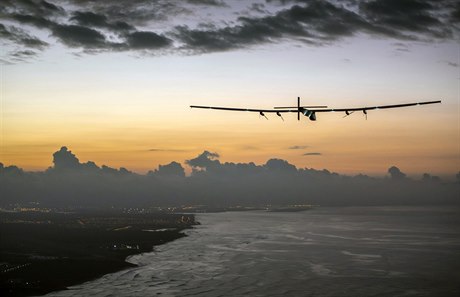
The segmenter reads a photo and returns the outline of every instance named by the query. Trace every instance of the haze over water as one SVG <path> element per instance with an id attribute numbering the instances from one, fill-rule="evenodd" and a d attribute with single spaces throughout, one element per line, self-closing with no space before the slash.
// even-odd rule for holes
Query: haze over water
<path id="1" fill-rule="evenodd" d="M 49 294 L 49 296 L 282 296 L 457 296 L 460 292 L 460 209 L 420 207 L 359 207 L 353 208 L 317 208 L 310 211 L 294 213 L 238 212 L 202 214 L 196 216 L 201 225 L 187 232 L 190 236 L 156 248 L 154 252 L 130 257 L 129 261 L 141 265 L 139 267 L 108 275 L 97 280 L 73 287 L 69 290 Z"/>

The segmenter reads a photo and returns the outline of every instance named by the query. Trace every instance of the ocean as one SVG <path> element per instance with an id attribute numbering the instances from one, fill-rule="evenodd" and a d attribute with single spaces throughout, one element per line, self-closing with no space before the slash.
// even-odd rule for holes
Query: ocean
<path id="1" fill-rule="evenodd" d="M 50 293 L 46 296 L 266 296 L 434 296 L 460 296 L 460 209 L 447 207 L 356 207 L 328 208 L 318 207 L 307 211 L 290 213 L 254 211 L 198 214 L 196 219 L 202 224 L 186 232 L 188 236 L 155 248 L 153 252 L 132 256 L 127 260 L 140 266 L 104 276 L 96 280 L 72 287 L 68 290 Z"/>

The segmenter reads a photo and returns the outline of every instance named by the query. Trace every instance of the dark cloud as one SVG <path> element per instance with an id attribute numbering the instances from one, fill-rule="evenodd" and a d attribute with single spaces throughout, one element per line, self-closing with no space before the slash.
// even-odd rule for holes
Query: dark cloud
<path id="1" fill-rule="evenodd" d="M 42 49 L 47 46 L 49 44 L 39 39 L 34 37 L 27 34 L 23 34 L 25 35 L 18 35 L 16 41 L 17 41 L 27 47 L 31 48 Z"/>
<path id="2" fill-rule="evenodd" d="M 62 8 L 58 6 L 57 6 L 54 4 L 44 1 L 40 1 L 42 7 L 46 8 L 49 11 L 53 11 L 58 12 L 62 11 Z"/>
<path id="3" fill-rule="evenodd" d="M 241 17 L 237 18 L 240 24 L 232 27 L 217 28 L 213 29 L 211 25 L 207 30 L 190 29 L 188 26 L 181 26 L 176 28 L 177 32 L 176 36 L 189 48 L 200 51 L 221 51 L 244 47 L 256 44 L 273 42 L 282 38 L 289 37 L 297 37 L 310 38 L 314 37 L 309 31 L 307 27 L 293 17 L 296 17 L 295 10 L 300 7 L 296 7 L 278 13 L 274 16 L 270 16 L 259 18 Z M 294 12 L 293 16 L 290 12 Z"/>
<path id="4" fill-rule="evenodd" d="M 204 52 L 211 51 L 221 51 L 245 47 L 256 44 L 275 42 L 282 39 L 298 40 L 306 43 L 319 45 L 362 32 L 379 35 L 385 35 L 389 37 L 405 37 L 401 33 L 387 28 L 373 25 L 353 11 L 332 4 L 326 1 L 310 1 L 308 5 L 304 6 L 295 5 L 287 9 L 281 10 L 274 15 L 256 18 L 246 17 L 238 17 L 239 24 L 234 26 L 221 28 L 202 30 L 181 26 L 177 27 L 176 37 L 189 48 Z"/>
<path id="5" fill-rule="evenodd" d="M 399 42 L 397 42 L 392 44 L 394 47 L 395 45 L 395 51 L 400 52 L 411 52 L 409 45 L 405 43 Z"/>
<path id="6" fill-rule="evenodd" d="M 143 31 L 137 31 L 127 35 L 127 40 L 130 48 L 135 49 L 157 49 L 167 47 L 173 42 L 171 40 L 161 35 L 157 34 L 153 32 Z"/>
<path id="7" fill-rule="evenodd" d="M 225 2 L 221 0 L 186 0 L 188 3 L 196 5 L 217 6 L 226 6 Z"/>
<path id="8" fill-rule="evenodd" d="M 388 169 L 388 172 L 393 180 L 401 180 L 406 178 L 406 174 L 403 173 L 398 167 L 394 166 L 393 166 Z"/>
<path id="9" fill-rule="evenodd" d="M 455 6 L 453 6 L 454 8 L 451 13 L 451 20 L 455 23 L 459 23 L 460 21 L 460 2 L 456 1 L 456 2 Z"/>
<path id="10" fill-rule="evenodd" d="M 232 33 L 226 29 L 222 29 L 218 31 L 212 30 L 196 30 L 192 29 L 187 26 L 177 26 L 176 29 L 176 37 L 180 39 L 186 46 L 187 48 L 198 51 L 221 51 L 239 47 L 239 45 L 229 40 L 229 37 Z"/>
<path id="11" fill-rule="evenodd" d="M 0 163 L 0 172 L 1 174 L 5 174 L 9 175 L 18 176 L 23 175 L 24 171 L 18 167 L 14 165 L 5 167 L 3 163 Z"/>
<path id="12" fill-rule="evenodd" d="M 11 54 L 12 57 L 18 60 L 23 61 L 28 60 L 29 58 L 37 56 L 37 52 L 30 50 L 23 50 L 21 51 L 17 51 Z"/>
<path id="13" fill-rule="evenodd" d="M 11 39 L 13 38 L 13 34 L 6 28 L 6 26 L 0 23 L 0 37 L 3 39 Z"/>
<path id="14" fill-rule="evenodd" d="M 440 16 L 434 12 L 440 8 L 427 1 L 404 0 L 386 1 L 374 1 L 362 2 L 357 9 L 349 9 L 333 2 L 312 0 L 310 1 L 294 1 L 305 3 L 301 5 L 295 5 L 271 15 L 257 18 L 243 17 L 238 18 L 239 25 L 204 30 L 192 29 L 185 26 L 178 27 L 178 38 L 190 48 L 202 51 L 217 51 L 234 49 L 256 44 L 273 42 L 282 39 L 295 39 L 314 44 L 321 44 L 333 41 L 359 33 L 363 33 L 390 38 L 411 40 L 433 38 L 443 39 L 452 37 L 452 32 L 450 26 L 441 20 Z M 284 1 L 285 4 L 293 1 Z"/>
<path id="15" fill-rule="evenodd" d="M 428 173 L 424 173 L 422 176 L 422 181 L 427 182 L 440 182 L 441 180 L 439 176 L 435 176 L 431 175 Z"/>
<path id="16" fill-rule="evenodd" d="M 136 29 L 127 23 L 121 21 L 109 22 L 106 16 L 89 12 L 84 12 L 76 11 L 70 19 L 79 25 L 67 24 L 61 24 L 47 19 L 43 17 L 27 14 L 9 14 L 6 18 L 25 24 L 34 26 L 41 29 L 46 29 L 51 31 L 53 36 L 69 47 L 76 47 L 85 49 L 114 50 L 118 51 L 148 49 L 153 50 L 166 47 L 171 44 L 171 40 L 163 36 L 153 32 L 143 31 L 137 31 L 131 32 Z M 31 47 L 37 47 L 47 45 L 47 43 L 32 37 L 20 29 L 8 29 L 2 24 L 0 36 Z M 106 29 L 120 33 L 121 42 L 109 42 L 106 37 L 106 33 L 102 29 Z"/>
<path id="17" fill-rule="evenodd" d="M 30 0 L 3 0 L 2 3 L 4 10 L 10 10 L 12 9 L 23 12 L 26 12 L 38 15 L 46 15 L 61 14 L 65 12 L 63 8 L 52 3 L 46 1 Z"/>
<path id="18" fill-rule="evenodd" d="M 322 155 L 321 153 L 317 152 L 306 152 L 308 153 L 304 153 L 303 156 L 318 156 Z"/>
<path id="19" fill-rule="evenodd" d="M 136 29 L 132 26 L 125 22 L 121 21 L 117 21 L 112 23 L 108 21 L 108 18 L 104 15 L 91 12 L 86 12 L 76 11 L 70 19 L 71 20 L 76 21 L 79 25 L 89 27 L 93 26 L 91 27 L 105 28 L 116 31 L 131 31 Z"/>
<path id="20" fill-rule="evenodd" d="M 304 2 L 306 1 L 298 0 L 265 0 L 266 3 L 271 4 L 279 4 L 283 5 L 295 3 Z"/>
<path id="21" fill-rule="evenodd" d="M 280 13 L 279 16 L 283 16 L 287 20 L 305 25 L 324 36 L 321 37 L 328 39 L 334 39 L 340 36 L 351 36 L 360 27 L 366 27 L 366 22 L 353 12 L 325 1 L 312 1 L 308 6 L 298 6 L 296 5 L 287 10 Z"/>
<path id="22" fill-rule="evenodd" d="M 21 29 L 13 26 L 6 27 L 6 26 L 0 23 L 0 38 L 3 39 L 9 40 L 17 44 L 36 49 L 42 49 L 49 44 L 37 38 L 30 35 Z"/>
<path id="23" fill-rule="evenodd" d="M 9 16 L 12 17 L 10 18 L 24 24 L 32 25 L 38 28 L 49 28 L 53 26 L 54 24 L 55 23 L 45 18 L 40 16 L 28 15 L 17 14 L 13 14 Z"/>
<path id="24" fill-rule="evenodd" d="M 297 172 L 297 168 L 293 165 L 284 160 L 280 159 L 271 159 L 266 162 L 265 167 L 266 168 L 269 170 L 277 172 Z"/>
<path id="25" fill-rule="evenodd" d="M 204 151 L 204 152 L 195 158 L 186 161 L 186 164 L 194 168 L 198 168 L 203 169 L 211 168 L 221 163 L 217 160 L 220 157 L 219 154 L 207 151 Z"/>
<path id="26" fill-rule="evenodd" d="M 289 147 L 288 148 L 288 149 L 293 150 L 300 150 L 308 148 L 310 146 L 304 145 L 297 145 Z"/>
<path id="27" fill-rule="evenodd" d="M 70 19 L 70 20 L 74 20 L 78 22 L 80 25 L 85 26 L 105 27 L 109 26 L 108 25 L 107 17 L 104 15 L 98 14 L 91 12 L 86 12 L 76 11 Z"/>
<path id="28" fill-rule="evenodd" d="M 249 10 L 253 12 L 262 13 L 266 14 L 267 12 L 265 5 L 262 3 L 253 3 L 249 8 Z"/>
<path id="29" fill-rule="evenodd" d="M 436 38 L 444 38 L 451 37 L 452 32 L 449 27 L 440 20 L 436 14 L 436 6 L 429 1 L 421 0 L 377 0 L 360 3 L 359 7 L 366 17 L 372 21 L 376 25 L 388 28 L 410 32 L 420 32 Z"/>
<path id="30" fill-rule="evenodd" d="M 13 61 L 9 60 L 1 59 L 0 57 L 0 64 L 3 65 L 14 65 L 15 63 Z"/>
<path id="31" fill-rule="evenodd" d="M 129 21 L 135 21 L 140 24 L 144 21 L 151 21 L 155 19 L 155 15 L 159 13 L 158 18 L 168 15 L 174 15 L 179 13 L 178 3 L 173 4 L 169 1 L 125 0 L 100 2 L 87 0 L 77 1 L 70 0 L 65 2 L 62 7 L 47 1 L 21 0 L 16 1 L 6 0 L 0 9 L 0 18 L 17 23 L 21 28 L 1 26 L 0 38 L 12 41 L 15 45 L 21 45 L 32 48 L 43 48 L 47 43 L 31 36 L 28 27 L 23 25 L 33 26 L 39 29 L 48 31 L 60 42 L 71 48 L 78 48 L 87 53 L 98 53 L 104 51 L 111 51 L 148 50 L 153 51 L 167 47 L 172 42 L 163 35 L 148 31 L 138 31 Z M 113 31 L 116 35 L 111 34 Z"/>
<path id="32" fill-rule="evenodd" d="M 96 165 L 93 161 L 89 161 L 85 163 L 81 163 L 79 159 L 68 148 L 64 146 L 57 151 L 53 155 L 53 167 L 48 168 L 47 172 L 50 174 L 60 174 L 75 173 L 81 175 L 104 174 L 108 174 L 114 176 L 126 175 L 133 174 L 132 172 L 123 167 L 117 169 L 104 165 L 100 167 Z"/>
<path id="33" fill-rule="evenodd" d="M 82 0 L 68 0 L 74 7 L 78 7 L 78 10 L 83 10 L 106 16 L 111 21 L 123 21 L 135 26 L 139 25 L 143 26 L 152 21 L 165 21 L 171 18 L 175 18 L 181 15 L 186 15 L 192 12 L 185 4 L 189 4 L 184 1 L 154 0 L 156 1 L 146 0 L 108 0 L 104 1 Z"/>
<path id="34" fill-rule="evenodd" d="M 184 169 L 180 163 L 174 161 L 166 165 L 159 165 L 159 169 L 152 173 L 157 176 L 176 177 L 185 177 L 185 173 Z"/>
<path id="35" fill-rule="evenodd" d="M 61 40 L 65 44 L 71 47 L 99 48 L 103 48 L 107 46 L 105 36 L 98 31 L 90 28 L 77 25 L 57 25 L 52 28 L 53 35 Z"/>
<path id="36" fill-rule="evenodd" d="M 53 158 L 54 168 L 57 170 L 75 169 L 79 168 L 81 164 L 80 164 L 79 160 L 68 148 L 64 146 L 58 151 L 53 154 Z"/>
<path id="37" fill-rule="evenodd" d="M 102 1 L 82 0 L 68 0 L 61 6 L 51 2 L 26 0 L 15 1 L 5 0 L 5 4 L 0 10 L 0 17 L 21 25 L 26 25 L 49 31 L 60 42 L 68 46 L 83 49 L 84 52 L 95 53 L 106 51 L 137 51 L 153 53 L 165 51 L 183 53 L 200 53 L 225 51 L 265 44 L 285 42 L 297 42 L 319 46 L 332 43 L 348 37 L 360 34 L 405 41 L 415 41 L 450 40 L 458 35 L 458 27 L 453 26 L 460 18 L 460 6 L 457 1 L 405 0 L 336 1 L 328 0 L 280 0 L 263 3 L 253 3 L 249 10 L 257 13 L 257 17 L 244 15 L 248 7 L 217 0 L 159 1 L 137 0 Z M 202 6 L 209 7 L 209 11 L 219 9 L 240 9 L 233 15 L 240 15 L 233 20 L 221 19 L 219 14 L 207 14 L 204 19 Z M 45 45 L 44 41 L 34 38 L 25 39 L 6 37 L 19 44 L 34 47 Z M 180 15 L 195 18 L 194 22 L 181 23 Z M 23 33 L 31 36 L 27 26 L 23 26 Z M 404 47 L 400 47 L 396 50 L 405 51 Z M 282 4 L 273 9 L 274 4 Z"/>
<path id="38" fill-rule="evenodd" d="M 132 172 L 123 167 L 120 167 L 118 170 L 105 165 L 102 165 L 101 169 L 100 167 L 100 171 L 103 175 L 120 176 L 128 176 L 133 174 Z"/>
<path id="39" fill-rule="evenodd" d="M 438 177 L 424 173 L 422 180 L 413 180 L 405 176 L 398 168 L 393 166 L 389 170 L 392 178 L 373 178 L 365 175 L 347 176 L 331 172 L 327 170 L 299 169 L 285 160 L 274 158 L 268 160 L 265 164 L 220 162 L 218 154 L 206 151 L 188 161 L 190 166 L 197 166 L 203 170 L 194 170 L 190 176 L 186 177 L 182 165 L 176 161 L 161 166 L 145 175 L 136 174 L 124 168 L 116 169 L 104 165 L 100 167 L 91 161 L 82 164 L 75 154 L 65 146 L 53 154 L 54 166 L 43 172 L 26 172 L 15 166 L 5 166 L 0 163 L 0 187 L 2 191 L 0 206 L 33 201 L 45 206 L 56 207 L 113 207 L 124 207 L 205 204 L 213 206 L 226 206 L 245 205 L 249 206 L 298 204 L 341 205 L 415 205 L 438 204 L 459 204 L 458 195 L 460 183 L 440 181 Z"/>
<path id="40" fill-rule="evenodd" d="M 455 67 L 455 68 L 459 67 L 459 64 L 455 62 L 444 60 L 440 61 L 439 62 L 447 65 L 451 67 Z"/>
<path id="41" fill-rule="evenodd" d="M 80 165 L 80 166 L 84 171 L 95 172 L 101 169 L 92 161 L 88 161 L 88 162 L 81 164 Z"/>
<path id="42" fill-rule="evenodd" d="M 407 48 L 396 48 L 395 50 L 399 52 L 409 52 L 411 51 Z"/>

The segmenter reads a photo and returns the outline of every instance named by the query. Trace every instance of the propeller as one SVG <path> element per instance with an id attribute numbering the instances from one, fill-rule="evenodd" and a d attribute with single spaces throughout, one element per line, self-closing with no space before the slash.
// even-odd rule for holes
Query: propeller
<path id="1" fill-rule="evenodd" d="M 367 121 L 368 116 L 367 118 L 367 112 L 364 108 L 363 110 L 363 113 Z"/>
<path id="2" fill-rule="evenodd" d="M 259 117 L 262 116 L 266 118 L 268 121 L 268 119 L 262 111 L 260 111 L 259 116 Z"/>
<path id="3" fill-rule="evenodd" d="M 349 116 L 353 113 L 355 112 L 353 111 L 349 112 L 351 111 L 345 111 L 346 115 L 342 117 L 344 118 Z"/>
<path id="4" fill-rule="evenodd" d="M 280 112 L 276 112 L 276 113 L 284 122 L 284 119 L 281 114 Z"/>

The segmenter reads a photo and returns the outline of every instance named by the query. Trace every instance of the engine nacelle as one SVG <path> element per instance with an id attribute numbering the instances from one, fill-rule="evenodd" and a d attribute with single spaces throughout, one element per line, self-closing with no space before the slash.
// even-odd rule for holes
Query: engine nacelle
<path id="1" fill-rule="evenodd" d="M 307 117 L 312 121 L 316 121 L 316 115 L 314 111 L 309 110 L 305 110 L 304 109 L 303 114 Z"/>

